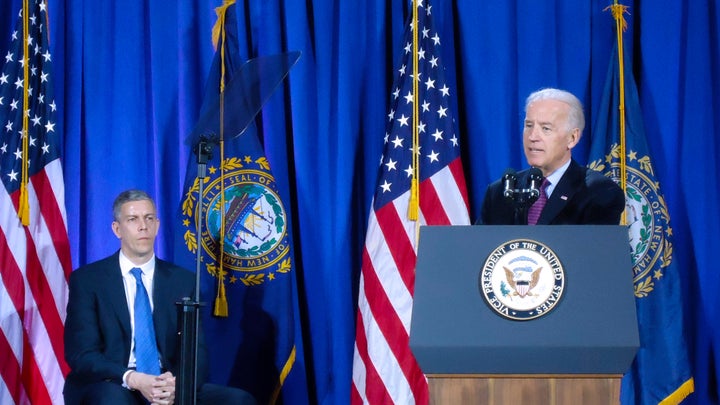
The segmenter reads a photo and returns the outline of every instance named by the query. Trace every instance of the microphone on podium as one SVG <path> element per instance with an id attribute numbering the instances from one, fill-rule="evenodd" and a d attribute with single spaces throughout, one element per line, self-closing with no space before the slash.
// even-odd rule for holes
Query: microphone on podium
<path id="1" fill-rule="evenodd" d="M 516 190 L 515 189 L 517 178 L 516 171 L 511 168 L 507 168 L 504 173 L 502 180 L 504 187 L 503 195 L 505 198 L 513 200 L 515 197 Z"/>
<path id="2" fill-rule="evenodd" d="M 543 179 L 544 178 L 540 169 L 536 167 L 532 167 L 529 172 L 529 202 L 531 203 L 538 199 L 540 194 L 540 189 Z"/>

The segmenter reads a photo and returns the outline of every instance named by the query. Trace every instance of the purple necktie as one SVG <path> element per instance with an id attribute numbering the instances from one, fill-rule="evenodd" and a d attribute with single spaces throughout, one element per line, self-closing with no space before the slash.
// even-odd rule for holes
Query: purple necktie
<path id="1" fill-rule="evenodd" d="M 549 181 L 545 178 L 542 183 L 540 189 L 540 193 L 538 198 L 531 206 L 528 211 L 528 225 L 536 225 L 543 209 L 547 201 L 547 197 L 546 190 L 549 185 Z"/>

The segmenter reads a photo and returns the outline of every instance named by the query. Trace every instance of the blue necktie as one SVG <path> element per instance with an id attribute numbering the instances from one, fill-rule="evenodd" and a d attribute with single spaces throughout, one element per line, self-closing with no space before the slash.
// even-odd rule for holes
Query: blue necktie
<path id="1" fill-rule="evenodd" d="M 151 308 L 148 295 L 142 280 L 142 270 L 138 268 L 134 268 L 130 271 L 136 280 L 136 292 L 134 304 L 134 321 L 135 345 L 136 371 L 153 375 L 160 375 L 159 358 L 159 354 L 157 348 Z"/>
<path id="2" fill-rule="evenodd" d="M 543 179 L 540 190 L 540 194 L 538 198 L 531 206 L 528 212 L 528 225 L 536 225 L 542 211 L 547 201 L 547 195 L 546 190 L 550 183 L 547 179 Z"/>

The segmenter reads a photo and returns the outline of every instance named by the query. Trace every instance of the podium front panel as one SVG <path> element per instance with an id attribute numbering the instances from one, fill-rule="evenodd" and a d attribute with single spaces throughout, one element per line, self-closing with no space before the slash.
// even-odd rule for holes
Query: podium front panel
<path id="1" fill-rule="evenodd" d="M 420 232 L 410 346 L 425 374 L 623 374 L 628 370 L 639 345 L 627 228 L 620 226 L 481 226 L 422 226 Z M 489 254 L 507 241 L 525 239 L 539 241 L 554 251 L 563 266 L 565 283 L 562 297 L 552 310 L 537 319 L 513 320 L 499 315 L 488 305 L 480 289 L 480 276 Z"/>

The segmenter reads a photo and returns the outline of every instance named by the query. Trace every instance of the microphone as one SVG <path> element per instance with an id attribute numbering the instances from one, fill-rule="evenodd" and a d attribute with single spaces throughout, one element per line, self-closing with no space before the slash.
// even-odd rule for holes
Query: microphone
<path id="1" fill-rule="evenodd" d="M 511 168 L 507 168 L 504 173 L 502 180 L 504 187 L 503 196 L 509 199 L 513 199 L 515 194 L 515 187 L 517 178 L 516 171 Z"/>
<path id="2" fill-rule="evenodd" d="M 534 167 L 529 170 L 529 183 L 530 199 L 534 201 L 539 198 L 540 192 L 540 188 L 543 178 L 542 171 L 538 168 Z"/>

